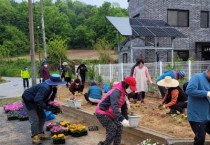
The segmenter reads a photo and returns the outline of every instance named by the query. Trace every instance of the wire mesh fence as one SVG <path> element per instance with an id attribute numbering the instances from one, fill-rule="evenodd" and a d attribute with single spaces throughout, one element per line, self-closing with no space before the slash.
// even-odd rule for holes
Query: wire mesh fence
<path id="1" fill-rule="evenodd" d="M 154 81 L 155 81 L 157 77 L 164 73 L 166 71 L 172 68 L 172 65 L 175 69 L 176 70 L 181 70 L 186 72 L 186 78 L 190 79 L 194 74 L 199 73 L 203 71 L 210 65 L 210 61 L 187 61 L 183 62 L 175 62 L 174 61 L 173 66 L 171 62 L 163 62 L 145 63 L 145 65 L 148 69 L 151 76 Z M 123 78 L 130 75 L 131 69 L 134 64 L 132 63 L 127 63 L 125 64 L 122 63 L 118 64 L 99 64 L 94 66 L 94 72 L 99 74 L 102 78 L 104 82 L 120 81 L 124 79 Z"/>

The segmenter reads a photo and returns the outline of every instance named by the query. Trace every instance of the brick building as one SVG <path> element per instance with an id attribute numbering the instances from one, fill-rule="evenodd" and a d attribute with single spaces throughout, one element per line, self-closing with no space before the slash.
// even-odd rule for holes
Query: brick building
<path id="1" fill-rule="evenodd" d="M 197 60 L 210 60 L 210 39 L 209 18 L 210 4 L 210 0 L 128 0 L 129 4 L 129 17 L 132 18 L 155 19 L 163 20 L 180 31 L 188 37 L 186 38 L 176 38 L 174 44 L 174 54 L 186 61 L 191 55 Z M 154 50 L 137 50 L 139 49 L 133 51 L 135 55 L 133 59 L 134 61 L 137 56 L 143 58 L 146 62 L 150 62 L 155 61 L 153 55 L 154 57 Z M 129 53 L 129 41 L 127 41 L 121 49 L 121 62 L 130 62 Z M 170 61 L 170 56 L 171 56 L 170 52 L 166 50 L 164 51 L 158 51 L 159 59 L 163 61 Z M 158 38 L 158 46 L 163 47 L 161 46 L 167 47 L 170 43 L 171 39 L 167 38 Z M 140 46 L 144 45 L 148 46 L 147 42 L 143 42 L 140 40 L 133 40 L 133 45 Z M 154 42 L 154 38 L 147 38 L 150 42 Z"/>

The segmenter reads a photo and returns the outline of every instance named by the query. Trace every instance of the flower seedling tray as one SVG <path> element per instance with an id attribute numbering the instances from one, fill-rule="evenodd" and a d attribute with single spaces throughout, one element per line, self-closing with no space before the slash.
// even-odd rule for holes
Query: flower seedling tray
<path id="1" fill-rule="evenodd" d="M 19 117 L 19 121 L 25 121 L 29 120 L 29 117 Z"/>
<path id="2" fill-rule="evenodd" d="M 18 120 L 19 119 L 18 116 L 12 116 L 8 115 L 7 117 L 8 121 L 14 120 Z"/>
<path id="3" fill-rule="evenodd" d="M 54 139 L 53 142 L 53 144 L 65 144 L 65 139 Z"/>
<path id="4" fill-rule="evenodd" d="M 64 131 L 60 132 L 51 132 L 52 137 L 53 135 L 64 134 L 65 136 L 69 135 L 68 131 Z"/>
<path id="5" fill-rule="evenodd" d="M 88 135 L 88 132 L 86 131 L 82 132 L 72 132 L 70 133 L 72 137 L 80 137 Z"/>
<path id="6" fill-rule="evenodd" d="M 89 126 L 88 129 L 90 131 L 98 131 L 98 129 L 99 131 L 98 126 Z"/>

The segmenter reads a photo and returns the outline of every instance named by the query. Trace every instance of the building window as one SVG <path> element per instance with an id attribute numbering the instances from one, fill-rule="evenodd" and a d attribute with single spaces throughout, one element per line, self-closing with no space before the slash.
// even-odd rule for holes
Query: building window
<path id="1" fill-rule="evenodd" d="M 128 62 L 127 58 L 128 59 L 127 57 L 127 53 L 123 53 L 123 63 L 127 63 Z"/>
<path id="2" fill-rule="evenodd" d="M 168 12 L 167 16 L 167 20 L 168 24 L 172 25 L 170 26 L 181 27 L 189 27 L 189 10 L 175 10 L 169 9 Z"/>
<path id="3" fill-rule="evenodd" d="M 209 11 L 201 11 L 200 20 L 200 27 L 203 28 L 209 28 Z"/>
<path id="4" fill-rule="evenodd" d="M 183 61 L 187 61 L 189 57 L 189 51 L 187 50 L 175 50 L 175 52 L 176 52 L 178 57 L 182 59 Z"/>

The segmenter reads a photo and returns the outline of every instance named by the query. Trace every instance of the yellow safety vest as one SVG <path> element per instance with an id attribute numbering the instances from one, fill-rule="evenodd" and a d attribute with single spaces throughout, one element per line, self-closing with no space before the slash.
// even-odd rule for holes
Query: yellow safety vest
<path id="1" fill-rule="evenodd" d="M 30 78 L 30 74 L 28 70 L 21 70 L 21 77 L 24 78 Z"/>

